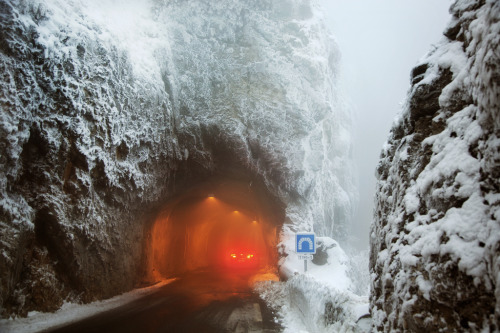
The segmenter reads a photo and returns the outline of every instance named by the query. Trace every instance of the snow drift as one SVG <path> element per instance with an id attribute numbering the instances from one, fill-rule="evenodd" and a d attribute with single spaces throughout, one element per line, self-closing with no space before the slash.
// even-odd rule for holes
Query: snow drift
<path id="1" fill-rule="evenodd" d="M 371 233 L 371 255 L 370 264 L 372 276 L 371 306 L 374 328 L 383 331 L 499 331 L 500 313 L 500 74 L 500 2 L 492 0 L 481 1 L 459 0 L 451 7 L 452 19 L 444 34 L 445 38 L 412 70 L 410 91 L 402 112 L 394 124 L 377 169 L 378 179 L 375 218 Z"/>
<path id="2" fill-rule="evenodd" d="M 306 0 L 252 1 L 116 1 L 5 0 L 0 3 L 0 194 L 0 281 L 0 302 L 5 314 L 25 314 L 30 310 L 54 311 L 67 299 L 87 301 L 110 296 L 132 288 L 147 276 L 148 248 L 152 223 L 161 207 L 190 187 L 215 175 L 262 184 L 281 212 L 282 237 L 295 231 L 314 231 L 319 235 L 341 239 L 351 214 L 355 195 L 350 156 L 350 116 L 339 105 L 336 89 L 337 48 L 323 25 L 316 5 Z"/>
<path id="3" fill-rule="evenodd" d="M 349 258 L 336 241 L 328 237 L 317 237 L 317 252 L 305 273 L 303 261 L 293 254 L 287 256 L 286 264 L 281 267 L 281 274 L 287 277 L 287 282 L 267 281 L 258 283 L 255 288 L 262 298 L 277 315 L 277 319 L 283 327 L 283 332 L 298 332 L 333 333 L 348 332 L 355 333 L 368 332 L 370 325 L 367 290 L 369 284 L 363 275 L 368 275 L 366 271 L 366 265 L 363 265 L 362 274 L 356 274 L 353 270 L 357 263 L 367 264 L 367 260 L 353 261 L 354 257 Z M 284 240 L 285 243 L 294 243 L 294 238 Z"/>

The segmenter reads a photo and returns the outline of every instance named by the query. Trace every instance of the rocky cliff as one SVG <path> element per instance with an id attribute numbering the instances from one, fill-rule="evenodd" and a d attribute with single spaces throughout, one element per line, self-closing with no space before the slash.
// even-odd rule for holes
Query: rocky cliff
<path id="1" fill-rule="evenodd" d="M 371 250 L 370 267 L 372 275 L 371 307 L 374 328 L 383 331 L 441 331 L 451 332 L 499 330 L 500 312 L 500 2 L 493 0 L 458 0 L 451 6 L 452 20 L 444 33 L 444 38 L 411 72 L 411 87 L 401 115 L 394 124 L 377 168 L 377 186 L 375 220 L 371 232 Z"/>
<path id="2" fill-rule="evenodd" d="M 243 179 L 263 185 L 267 196 L 273 199 L 282 216 L 283 232 L 315 229 L 318 234 L 339 238 L 351 214 L 354 197 L 350 155 L 350 116 L 339 106 L 336 89 L 336 67 L 338 52 L 322 23 L 316 6 L 305 0 L 254 1 L 123 1 L 117 6 L 114 1 L 5 0 L 0 2 L 0 302 L 4 315 L 32 310 L 50 311 L 57 309 L 65 299 L 87 301 L 110 296 L 133 287 L 145 279 L 148 243 L 155 214 L 164 205 L 191 186 L 216 176 Z"/>

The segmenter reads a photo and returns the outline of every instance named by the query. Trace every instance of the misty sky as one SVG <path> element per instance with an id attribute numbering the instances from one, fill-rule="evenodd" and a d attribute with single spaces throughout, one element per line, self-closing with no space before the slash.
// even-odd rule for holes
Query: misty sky
<path id="1" fill-rule="evenodd" d="M 368 242 L 369 225 L 372 219 L 373 201 L 375 190 L 375 180 L 374 171 L 378 161 L 380 150 L 388 135 L 393 119 L 400 110 L 409 86 L 409 76 L 412 68 L 440 39 L 450 17 L 448 11 L 452 0 L 321 0 L 326 12 L 326 20 L 338 43 L 341 51 L 342 79 L 345 96 L 354 112 L 356 127 L 354 147 L 359 176 L 359 188 L 360 196 L 358 212 L 352 229 L 360 233 L 355 236 L 359 239 L 358 246 L 367 248 Z"/>

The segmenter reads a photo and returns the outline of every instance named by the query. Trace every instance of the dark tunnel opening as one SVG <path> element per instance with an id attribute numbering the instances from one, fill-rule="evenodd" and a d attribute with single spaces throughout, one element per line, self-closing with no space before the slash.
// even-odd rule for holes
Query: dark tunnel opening
<path id="1" fill-rule="evenodd" d="M 149 241 L 146 247 L 148 266 L 148 280 L 155 281 L 202 269 L 219 272 L 243 272 L 250 274 L 261 272 L 276 272 L 278 259 L 277 246 L 279 233 L 284 217 L 284 207 L 269 192 L 263 182 L 242 178 L 217 177 L 191 187 L 170 200 L 165 204 L 156 217 L 150 228 Z"/>

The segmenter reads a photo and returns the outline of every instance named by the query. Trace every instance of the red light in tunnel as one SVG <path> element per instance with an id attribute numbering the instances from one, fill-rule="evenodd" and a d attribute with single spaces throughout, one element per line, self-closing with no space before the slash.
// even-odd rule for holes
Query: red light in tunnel
<path id="1" fill-rule="evenodd" d="M 234 269 L 253 269 L 257 268 L 259 263 L 253 251 L 241 250 L 237 252 L 230 252 L 229 259 L 230 259 L 227 263 L 227 267 Z"/>
<path id="2" fill-rule="evenodd" d="M 275 225 L 262 208 L 262 204 L 256 196 L 249 192 L 247 184 L 243 184 L 241 190 L 236 186 L 228 188 L 224 191 L 217 190 L 217 198 L 210 188 L 196 191 L 177 201 L 172 201 L 158 216 L 151 229 L 151 238 L 148 267 L 152 280 L 156 280 L 161 277 L 170 277 L 190 271 L 205 269 L 231 273 L 235 271 L 246 273 L 256 272 L 260 269 L 276 265 L 276 258 L 274 252 L 277 234 Z"/>

